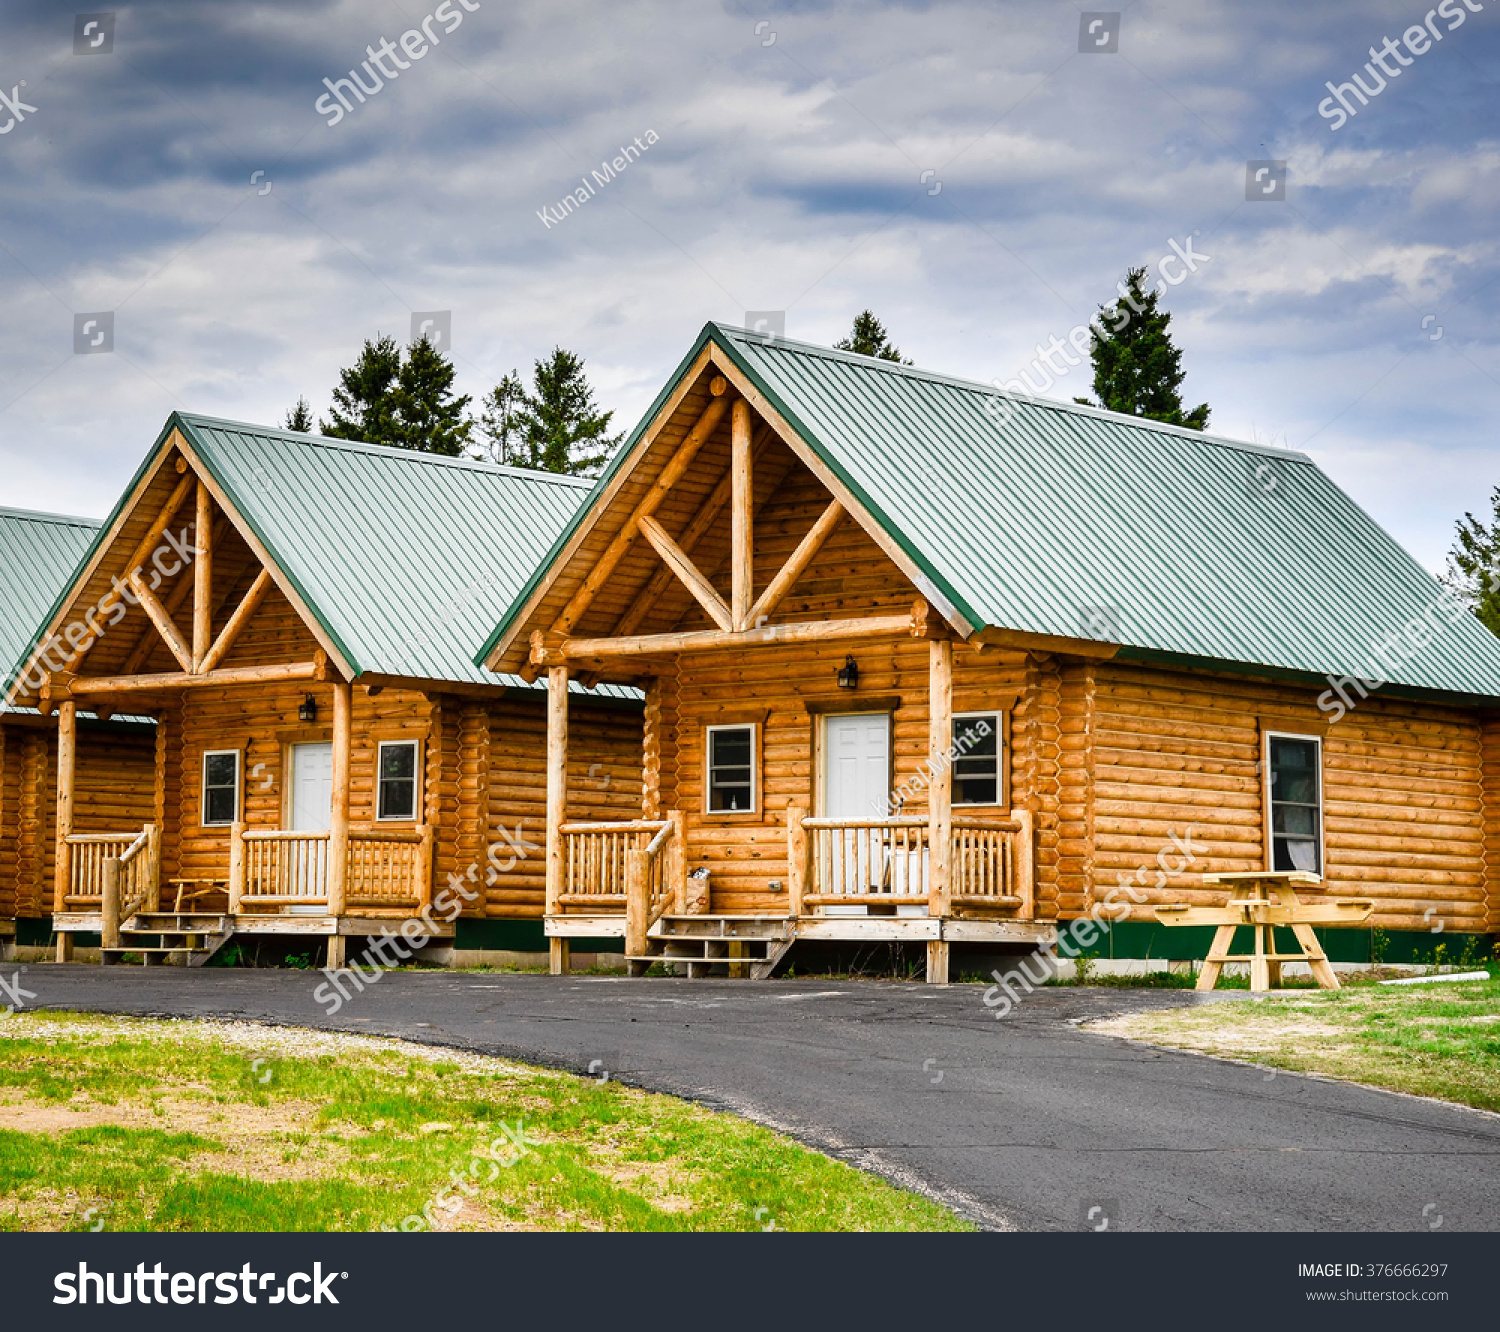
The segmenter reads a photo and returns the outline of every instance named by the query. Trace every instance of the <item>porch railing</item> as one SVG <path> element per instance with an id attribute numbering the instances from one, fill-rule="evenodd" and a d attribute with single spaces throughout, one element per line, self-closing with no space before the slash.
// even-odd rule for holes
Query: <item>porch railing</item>
<path id="1" fill-rule="evenodd" d="M 789 812 L 788 835 L 790 915 L 892 914 L 928 914 L 932 911 L 930 823 L 921 816 L 857 819 L 807 817 L 795 809 Z M 970 916 L 1002 911 L 1019 920 L 1035 918 L 1032 813 L 1021 809 L 1005 819 L 952 818 L 946 913 Z"/>
<path id="2" fill-rule="evenodd" d="M 802 905 L 814 908 L 814 914 L 840 914 L 839 908 L 859 908 L 858 914 L 873 914 L 867 908 L 927 907 L 930 869 L 929 825 L 925 817 L 899 816 L 865 819 L 803 818 L 802 826 L 810 836 L 812 879 L 801 894 Z"/>
<path id="3" fill-rule="evenodd" d="M 632 852 L 646 849 L 661 832 L 671 826 L 669 820 L 629 820 L 625 821 L 589 823 L 566 823 L 562 825 L 564 878 L 557 905 L 563 913 L 573 910 L 588 914 L 624 912 L 627 891 L 627 859 Z"/>
<path id="4" fill-rule="evenodd" d="M 432 827 L 427 825 L 414 832 L 350 830 L 345 905 L 366 908 L 396 908 L 416 912 L 431 901 L 431 881 Z"/>
<path id="5" fill-rule="evenodd" d="M 159 893 L 160 851 L 160 826 L 148 823 L 138 832 L 83 834 L 70 834 L 66 837 L 63 852 L 68 858 L 68 893 L 60 908 L 64 911 L 101 909 L 102 904 L 106 860 L 120 860 L 120 894 L 122 909 L 129 905 L 125 918 L 141 909 L 156 911 Z"/>
<path id="6" fill-rule="evenodd" d="M 231 830 L 229 894 L 231 914 L 329 908 L 329 872 L 334 843 L 330 831 L 294 831 L 247 828 L 237 823 Z M 415 913 L 430 902 L 432 843 L 432 827 L 426 825 L 414 831 L 349 830 L 344 881 L 344 909 Z"/>
<path id="7" fill-rule="evenodd" d="M 328 870 L 331 833 L 327 831 L 290 831 L 246 828 L 243 824 L 234 824 L 231 830 L 229 877 L 229 911 L 234 914 L 295 908 L 326 908 L 328 901 Z"/>
<path id="8" fill-rule="evenodd" d="M 674 867 L 681 864 L 680 815 L 666 821 L 644 847 L 626 852 L 626 897 L 625 950 L 628 957 L 645 955 L 650 927 L 678 901 L 680 887 L 685 893 L 685 885 L 674 872 Z M 685 904 L 678 909 L 685 911 Z"/>

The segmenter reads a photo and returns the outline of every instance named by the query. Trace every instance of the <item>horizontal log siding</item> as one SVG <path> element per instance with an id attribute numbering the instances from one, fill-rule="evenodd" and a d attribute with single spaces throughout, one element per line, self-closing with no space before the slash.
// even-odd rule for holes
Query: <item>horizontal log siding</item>
<path id="1" fill-rule="evenodd" d="M 1151 919 L 1150 906 L 1164 902 L 1211 903 L 1222 895 L 1195 887 L 1200 873 L 1255 870 L 1265 865 L 1260 717 L 1273 729 L 1320 733 L 1326 720 L 1311 688 L 1160 670 L 1112 662 L 1098 666 L 1095 802 L 1096 898 L 1137 868 L 1149 866 L 1148 882 L 1155 884 L 1157 854 L 1191 826 L 1200 857 L 1189 873 L 1148 891 L 1149 901 L 1131 912 L 1134 918 Z M 1370 925 L 1391 929 L 1431 928 L 1423 913 L 1433 907 L 1449 929 L 1480 929 L 1487 921 L 1484 814 L 1481 793 L 1481 724 L 1474 713 L 1376 695 L 1325 731 L 1324 752 L 1326 870 L 1331 891 L 1373 897 L 1378 904 Z"/>

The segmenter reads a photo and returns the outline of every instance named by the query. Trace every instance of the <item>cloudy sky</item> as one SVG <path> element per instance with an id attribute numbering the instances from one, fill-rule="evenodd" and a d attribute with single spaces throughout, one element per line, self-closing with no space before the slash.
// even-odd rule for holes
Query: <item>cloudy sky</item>
<path id="1" fill-rule="evenodd" d="M 1055 0 L 967 3 L 569 3 L 565 0 L 176 0 L 81 17 L 53 0 L 5 0 L 0 30 L 0 504 L 103 515 L 173 409 L 277 423 L 300 394 L 325 413 L 338 370 L 377 332 L 408 339 L 413 312 L 449 311 L 461 389 L 476 395 L 559 344 L 583 355 L 603 402 L 632 426 L 708 318 L 741 324 L 747 310 L 784 310 L 788 336 L 829 344 L 869 305 L 919 366 L 987 381 L 1016 377 L 1043 343 L 1085 321 L 1130 265 L 1156 265 L 1191 238 L 1198 271 L 1165 266 L 1189 405 L 1207 400 L 1217 432 L 1307 451 L 1432 569 L 1441 568 L 1455 518 L 1499 484 L 1496 207 L 1500 205 L 1500 0 L 1455 0 L 1384 63 L 1399 72 L 1340 127 L 1318 105 L 1371 58 L 1427 18 L 1426 0 L 1138 3 L 1096 16 Z M 385 39 L 407 66 L 339 118 L 317 100 Z M 538 216 L 648 130 L 657 142 L 559 225 Z M 1250 161 L 1285 162 L 1285 188 L 1248 201 Z M 1084 366 L 1055 384 L 1058 398 L 1089 391 Z M 106 332 L 112 313 L 113 351 L 81 354 Z"/>

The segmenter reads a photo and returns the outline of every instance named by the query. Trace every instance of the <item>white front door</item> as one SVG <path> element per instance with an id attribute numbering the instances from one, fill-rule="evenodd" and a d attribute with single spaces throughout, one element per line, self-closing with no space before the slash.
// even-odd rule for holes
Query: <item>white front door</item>
<path id="1" fill-rule="evenodd" d="M 824 721 L 824 761 L 823 812 L 825 817 L 863 820 L 884 818 L 890 801 L 891 716 L 887 713 L 825 715 Z M 879 890 L 884 868 L 878 836 L 866 831 L 833 832 L 835 851 L 830 867 L 834 881 L 822 889 L 826 892 L 860 894 Z M 863 903 L 844 906 L 824 906 L 829 915 L 868 915 L 868 908 Z"/>
<path id="2" fill-rule="evenodd" d="M 331 742 L 295 744 L 291 748 L 291 831 L 328 831 L 331 825 L 333 759 Z M 320 897 L 326 894 L 328 842 L 307 843 L 288 846 L 287 874 L 289 895 Z M 294 906 L 289 909 L 293 912 L 323 912 L 322 905 Z"/>

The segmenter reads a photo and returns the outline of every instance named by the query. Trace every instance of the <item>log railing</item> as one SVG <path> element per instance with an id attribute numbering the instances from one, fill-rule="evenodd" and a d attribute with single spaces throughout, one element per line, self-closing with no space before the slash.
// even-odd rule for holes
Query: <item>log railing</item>
<path id="1" fill-rule="evenodd" d="M 801 905 L 813 908 L 813 914 L 837 914 L 828 908 L 922 906 L 927 904 L 930 863 L 929 826 L 925 817 L 900 816 L 864 819 L 804 818 L 801 825 L 809 835 L 812 878 L 800 894 Z"/>
<path id="2" fill-rule="evenodd" d="M 950 859 L 950 901 L 955 914 L 972 914 L 1003 910 L 1025 920 L 1034 918 L 1032 812 L 1023 809 L 1000 821 L 954 817 Z"/>
<path id="3" fill-rule="evenodd" d="M 627 820 L 611 822 L 576 822 L 563 824 L 561 829 L 564 845 L 564 879 L 558 905 L 565 914 L 570 908 L 590 914 L 619 913 L 625 911 L 627 858 L 631 852 L 645 849 L 657 835 L 670 826 L 670 820 Z"/>
<path id="4" fill-rule="evenodd" d="M 70 834 L 65 838 L 64 853 L 68 858 L 68 891 L 62 909 L 85 910 L 98 909 L 102 904 L 106 860 L 120 861 L 120 896 L 122 911 L 128 906 L 123 919 L 141 909 L 156 910 L 159 895 L 160 827 L 149 823 L 138 832 L 90 834 Z"/>
<path id="5" fill-rule="evenodd" d="M 327 907 L 330 831 L 290 831 L 246 828 L 243 824 L 234 824 L 231 830 L 229 887 L 229 913 L 240 914 L 268 908 L 280 910 L 296 907 Z"/>
<path id="6" fill-rule="evenodd" d="M 405 909 L 416 913 L 431 901 L 431 876 L 432 830 L 429 824 L 413 832 L 350 830 L 349 837 L 346 906 Z"/>
<path id="7" fill-rule="evenodd" d="M 677 868 L 685 865 L 681 842 L 681 814 L 669 818 L 643 848 L 630 850 L 626 854 L 625 952 L 627 956 L 638 957 L 645 954 L 650 927 L 680 900 L 687 888 L 676 872 Z"/>
<path id="8" fill-rule="evenodd" d="M 246 828 L 242 823 L 231 828 L 229 898 L 231 914 L 329 906 L 329 872 L 333 835 L 328 831 L 294 831 Z M 345 909 L 415 913 L 430 902 L 432 845 L 432 828 L 425 826 L 414 831 L 349 830 L 345 885 Z"/>
<path id="9" fill-rule="evenodd" d="M 931 909 L 931 835 L 929 821 L 923 816 L 859 819 L 813 818 L 794 808 L 788 819 L 789 915 L 885 914 L 901 907 Z M 1006 819 L 953 818 L 949 862 L 948 909 L 956 916 L 1002 911 L 1017 919 L 1034 919 L 1033 823 L 1031 811 L 1019 810 Z"/>

